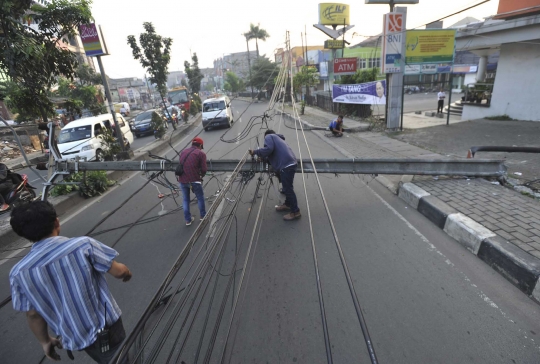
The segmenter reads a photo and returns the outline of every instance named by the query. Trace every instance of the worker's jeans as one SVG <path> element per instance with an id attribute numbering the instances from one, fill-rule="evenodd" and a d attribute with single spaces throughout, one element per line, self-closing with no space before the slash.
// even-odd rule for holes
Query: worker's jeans
<path id="1" fill-rule="evenodd" d="M 183 205 L 184 215 L 186 222 L 191 221 L 192 216 L 190 212 L 190 190 L 192 189 L 198 201 L 198 206 L 200 213 L 201 220 L 206 214 L 204 194 L 202 184 L 200 183 L 195 183 L 180 183 L 180 187 L 182 191 L 183 197 Z"/>
<path id="2" fill-rule="evenodd" d="M 297 165 L 293 165 L 285 168 L 280 171 L 282 187 L 283 187 L 283 191 L 286 197 L 285 205 L 291 208 L 291 212 L 296 213 L 294 212 L 299 212 L 296 195 L 294 191 L 293 184 Z"/>

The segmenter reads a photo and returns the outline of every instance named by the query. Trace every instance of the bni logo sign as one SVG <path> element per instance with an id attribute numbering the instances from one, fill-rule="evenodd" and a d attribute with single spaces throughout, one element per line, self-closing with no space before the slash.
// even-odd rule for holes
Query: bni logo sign
<path id="1" fill-rule="evenodd" d="M 387 25 L 386 33 L 390 33 L 401 32 L 403 29 L 403 14 L 393 13 L 388 13 L 387 16 L 386 27 Z"/>

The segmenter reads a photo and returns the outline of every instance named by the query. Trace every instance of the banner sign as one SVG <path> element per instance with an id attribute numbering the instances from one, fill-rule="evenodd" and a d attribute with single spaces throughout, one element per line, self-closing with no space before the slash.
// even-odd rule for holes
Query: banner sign
<path id="1" fill-rule="evenodd" d="M 319 64 L 319 68 L 320 78 L 323 79 L 324 79 L 328 78 L 328 62 L 322 62 Z"/>
<path id="2" fill-rule="evenodd" d="M 105 45 L 100 36 L 100 32 L 94 23 L 80 25 L 79 29 L 79 33 L 82 41 L 85 52 L 87 56 L 99 56 L 108 54 L 107 49 Z"/>
<path id="3" fill-rule="evenodd" d="M 382 73 L 398 73 L 402 72 L 402 52 L 405 35 L 405 14 L 401 13 L 389 13 L 384 15 L 383 28 L 383 48 L 381 54 Z"/>
<path id="4" fill-rule="evenodd" d="M 324 43 L 324 48 L 327 49 L 343 49 L 344 47 L 344 41 L 342 40 L 326 40 Z"/>
<path id="5" fill-rule="evenodd" d="M 406 53 L 405 60 L 406 64 L 441 63 L 453 63 L 454 59 L 455 41 L 455 30 L 445 30 L 411 30 L 407 31 L 406 40 Z"/>
<path id="6" fill-rule="evenodd" d="M 360 84 L 338 85 L 334 84 L 333 87 L 332 94 L 333 102 L 339 103 L 356 104 L 386 105 L 386 99 L 385 91 L 386 87 L 386 81 L 384 80 Z"/>
<path id="7" fill-rule="evenodd" d="M 319 25 L 350 25 L 350 7 L 348 4 L 336 3 L 319 3 Z"/>
<path id="8" fill-rule="evenodd" d="M 335 75 L 348 75 L 356 73 L 357 67 L 357 58 L 335 58 L 333 64 L 333 70 Z"/>
<path id="9" fill-rule="evenodd" d="M 451 64 L 422 64 L 420 65 L 405 65 L 405 74 L 408 75 L 430 74 L 443 73 L 451 73 L 453 68 Z M 457 73 L 455 66 L 454 68 L 454 73 Z"/>

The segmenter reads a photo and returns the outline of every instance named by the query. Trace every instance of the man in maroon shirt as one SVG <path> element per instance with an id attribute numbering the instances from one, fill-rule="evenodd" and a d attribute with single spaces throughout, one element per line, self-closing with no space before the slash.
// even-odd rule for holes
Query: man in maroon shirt
<path id="1" fill-rule="evenodd" d="M 191 189 L 197 198 L 201 221 L 206 214 L 204 194 L 202 184 L 202 180 L 207 171 L 206 154 L 202 151 L 203 147 L 203 140 L 197 137 L 192 140 L 192 146 L 182 151 L 179 158 L 180 163 L 183 163 L 183 173 L 178 179 L 183 195 L 183 205 L 184 215 L 186 222 L 186 226 L 190 226 L 194 220 L 194 218 L 190 212 L 190 191 Z"/>

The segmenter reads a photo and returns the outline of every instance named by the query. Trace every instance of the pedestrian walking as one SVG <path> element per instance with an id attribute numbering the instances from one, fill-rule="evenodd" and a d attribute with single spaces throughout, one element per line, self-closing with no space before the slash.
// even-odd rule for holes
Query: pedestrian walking
<path id="1" fill-rule="evenodd" d="M 329 125 L 329 129 L 335 137 L 342 137 L 343 135 L 343 116 L 339 115 L 337 118 L 332 121 Z"/>
<path id="2" fill-rule="evenodd" d="M 293 185 L 297 164 L 297 160 L 293 151 L 285 141 L 285 136 L 276 133 L 270 129 L 265 132 L 264 147 L 256 150 L 249 150 L 250 155 L 256 155 L 262 158 L 267 158 L 274 170 L 279 171 L 280 176 L 283 189 L 286 199 L 284 204 L 276 207 L 276 211 L 280 212 L 291 211 L 283 217 L 284 220 L 289 221 L 301 218 L 301 214 L 297 202 L 297 198 L 294 190 Z"/>
<path id="3" fill-rule="evenodd" d="M 14 310 L 25 312 L 29 327 L 41 345 L 46 356 L 52 360 L 61 360 L 54 348 L 62 348 L 72 351 L 84 351 L 97 363 L 108 363 L 125 337 L 125 332 L 122 322 L 121 311 L 110 291 L 105 276 L 105 272 L 127 283 L 132 277 L 130 270 L 123 264 L 114 259 L 119 255 L 115 250 L 87 236 L 69 238 L 60 236 L 61 225 L 54 208 L 50 203 L 43 201 L 36 201 L 13 208 L 10 223 L 16 234 L 33 242 L 30 252 L 18 263 L 12 269 L 9 276 Z M 49 329 L 60 337 L 49 335 Z"/>
<path id="4" fill-rule="evenodd" d="M 197 137 L 192 140 L 192 146 L 182 151 L 179 158 L 180 165 L 183 165 L 183 173 L 177 177 L 183 195 L 183 208 L 186 226 L 190 226 L 194 220 L 194 218 L 190 212 L 190 191 L 194 191 L 193 192 L 197 198 L 201 221 L 205 217 L 206 213 L 205 206 L 205 201 L 202 183 L 203 179 L 207 172 L 206 155 L 202 150 L 203 148 L 203 140 L 199 137 Z"/>
<path id="5" fill-rule="evenodd" d="M 438 102 L 437 113 L 442 113 L 444 108 L 444 102 L 446 95 L 443 89 L 440 89 L 440 91 L 437 95 L 438 98 Z"/>

